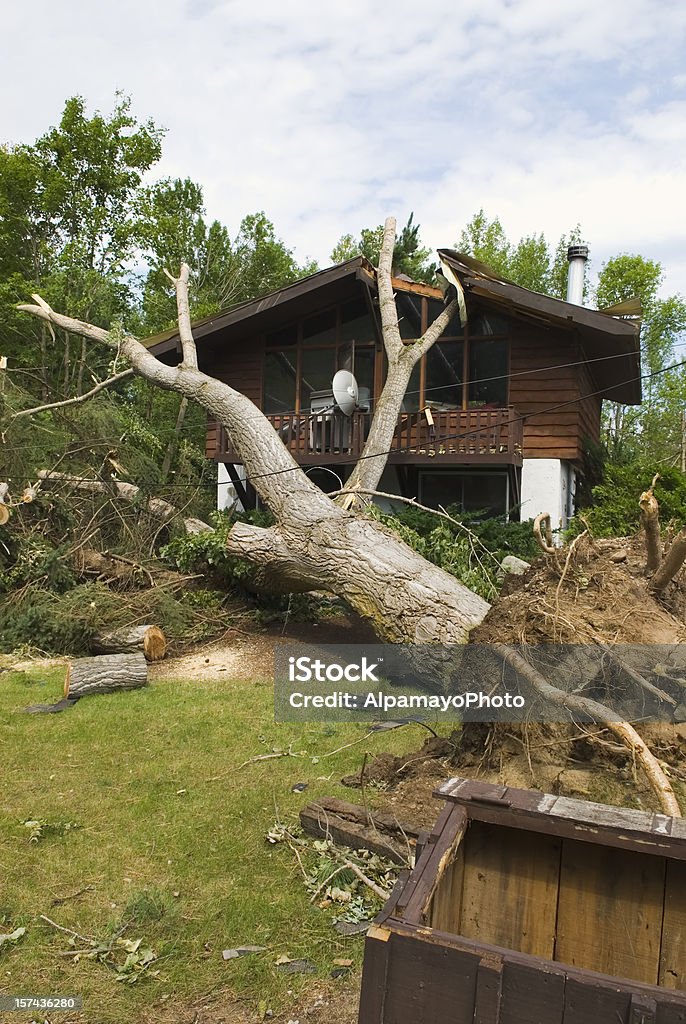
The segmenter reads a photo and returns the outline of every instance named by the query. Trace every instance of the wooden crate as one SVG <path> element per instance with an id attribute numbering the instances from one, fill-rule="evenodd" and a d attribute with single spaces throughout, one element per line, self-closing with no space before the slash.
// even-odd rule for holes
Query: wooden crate
<path id="1" fill-rule="evenodd" d="M 432 833 L 425 840 L 413 871 L 400 880 L 392 897 L 369 931 L 366 940 L 359 1022 L 363 1024 L 651 1024 L 686 1024 L 686 822 L 663 815 L 634 811 L 464 779 L 452 779 L 435 793 L 446 802 Z"/>

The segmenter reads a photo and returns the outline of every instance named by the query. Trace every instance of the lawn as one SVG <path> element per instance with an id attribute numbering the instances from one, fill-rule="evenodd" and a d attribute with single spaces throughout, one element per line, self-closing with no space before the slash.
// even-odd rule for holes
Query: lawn
<path id="1" fill-rule="evenodd" d="M 137 1020 L 144 1009 L 187 1003 L 218 987 L 229 987 L 259 1018 L 267 1008 L 283 1013 L 295 992 L 329 977 L 335 958 L 361 959 L 363 939 L 342 937 L 332 928 L 331 913 L 311 905 L 296 860 L 286 845 L 270 846 L 264 836 L 277 819 L 293 823 L 303 802 L 322 794 L 352 798 L 338 780 L 358 768 L 365 751 L 415 749 L 425 738 L 416 727 L 366 737 L 362 725 L 275 725 L 271 681 L 157 681 L 142 690 L 85 698 L 69 711 L 52 715 L 24 715 L 24 706 L 60 698 L 63 670 L 0 673 L 0 735 L 3 781 L 0 805 L 0 933 L 26 927 L 24 939 L 0 949 L 0 993 L 83 996 L 83 1021 L 100 1024 Z M 139 939 L 158 954 L 158 977 L 145 973 L 133 984 L 116 980 L 116 972 L 101 962 L 58 955 L 69 949 L 69 937 L 39 920 L 41 914 L 85 937 Z M 282 975 L 275 964 L 283 955 L 314 961 L 317 975 Z M 79 825 L 32 842 L 25 820 Z M 247 944 L 266 946 L 267 952 L 225 962 L 221 950 Z M 289 747 L 301 757 L 284 756 L 240 766 L 249 758 Z M 290 791 L 297 782 L 309 783 L 306 794 Z"/>

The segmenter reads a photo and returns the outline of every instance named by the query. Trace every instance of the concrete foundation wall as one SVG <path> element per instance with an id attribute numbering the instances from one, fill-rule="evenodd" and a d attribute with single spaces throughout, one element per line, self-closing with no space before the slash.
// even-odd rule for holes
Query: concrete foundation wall
<path id="1" fill-rule="evenodd" d="M 531 520 L 543 512 L 550 512 L 553 530 L 565 529 L 573 512 L 576 477 L 575 470 L 568 461 L 556 459 L 525 459 L 522 466 L 521 489 L 521 520 Z"/>

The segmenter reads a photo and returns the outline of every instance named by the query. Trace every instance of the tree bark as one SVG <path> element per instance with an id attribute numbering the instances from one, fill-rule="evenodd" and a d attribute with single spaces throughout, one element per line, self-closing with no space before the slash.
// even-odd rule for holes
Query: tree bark
<path id="1" fill-rule="evenodd" d="M 682 529 L 675 538 L 649 584 L 649 590 L 653 593 L 658 594 L 662 592 L 682 567 L 686 558 L 686 529 Z"/>
<path id="2" fill-rule="evenodd" d="M 354 491 L 359 490 L 376 490 L 387 462 L 403 401 L 413 368 L 438 339 L 458 309 L 458 303 L 456 299 L 443 310 L 420 339 L 407 341 L 401 338 L 392 283 L 392 262 L 395 237 L 395 219 L 388 218 L 385 225 L 377 278 L 383 341 L 388 364 L 387 374 L 382 393 L 376 406 L 370 430 L 361 456 L 346 485 L 347 494 L 339 500 L 346 508 L 355 505 Z"/>
<path id="3" fill-rule="evenodd" d="M 138 651 L 142 652 L 147 662 L 154 662 L 163 659 L 166 653 L 167 641 L 165 634 L 158 626 L 151 624 L 121 629 L 93 637 L 91 644 L 91 649 L 94 654 L 100 655 L 132 653 Z"/>
<path id="4" fill-rule="evenodd" d="M 641 494 L 639 501 L 640 511 L 640 521 L 645 533 L 646 559 L 646 564 L 645 568 L 646 574 L 655 573 L 662 559 L 659 512 L 659 505 L 653 494 L 653 489 L 658 478 L 656 474 L 649 489 Z"/>
<path id="5" fill-rule="evenodd" d="M 470 629 L 483 619 L 489 608 L 488 603 L 461 584 L 456 578 L 417 555 L 389 529 L 356 513 L 344 512 L 329 502 L 336 512 L 333 516 L 310 519 L 307 509 L 294 509 L 287 521 L 268 529 L 237 523 L 229 534 L 228 552 L 249 559 L 255 567 L 253 582 L 262 589 L 308 590 L 324 589 L 344 599 L 362 616 L 369 621 L 379 637 L 389 642 L 423 644 L 464 642 Z"/>
<path id="6" fill-rule="evenodd" d="M 64 697 L 81 697 L 87 695 L 139 688 L 147 685 L 147 663 L 141 651 L 135 653 L 107 655 L 99 657 L 77 659 L 68 667 L 64 688 Z"/>

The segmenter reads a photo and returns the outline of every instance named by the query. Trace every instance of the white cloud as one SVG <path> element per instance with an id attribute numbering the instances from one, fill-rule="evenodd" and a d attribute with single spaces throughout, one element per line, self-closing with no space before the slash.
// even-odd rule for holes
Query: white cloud
<path id="1" fill-rule="evenodd" d="M 340 234 L 378 223 L 390 211 L 402 219 L 413 209 L 430 244 L 451 245 L 465 221 L 482 206 L 514 235 L 543 230 L 553 238 L 580 221 L 598 262 L 618 250 L 639 251 L 666 263 L 669 288 L 686 291 L 686 269 L 681 254 L 686 227 L 683 205 L 685 112 L 682 63 L 686 8 L 679 0 L 578 0 L 573 6 L 540 0 L 439 0 L 426 9 L 409 0 L 376 6 L 363 1 L 261 0 L 169 0 L 163 5 L 144 0 L 97 6 L 82 0 L 29 0 L 4 12 L 4 36 L 0 43 L 1 139 L 30 141 L 58 119 L 65 98 L 79 91 L 94 107 L 110 108 L 116 87 L 132 94 L 138 116 L 151 116 L 169 129 L 160 174 L 191 176 L 204 186 L 208 210 L 235 231 L 244 213 L 264 208 L 289 246 L 324 262 Z"/>

